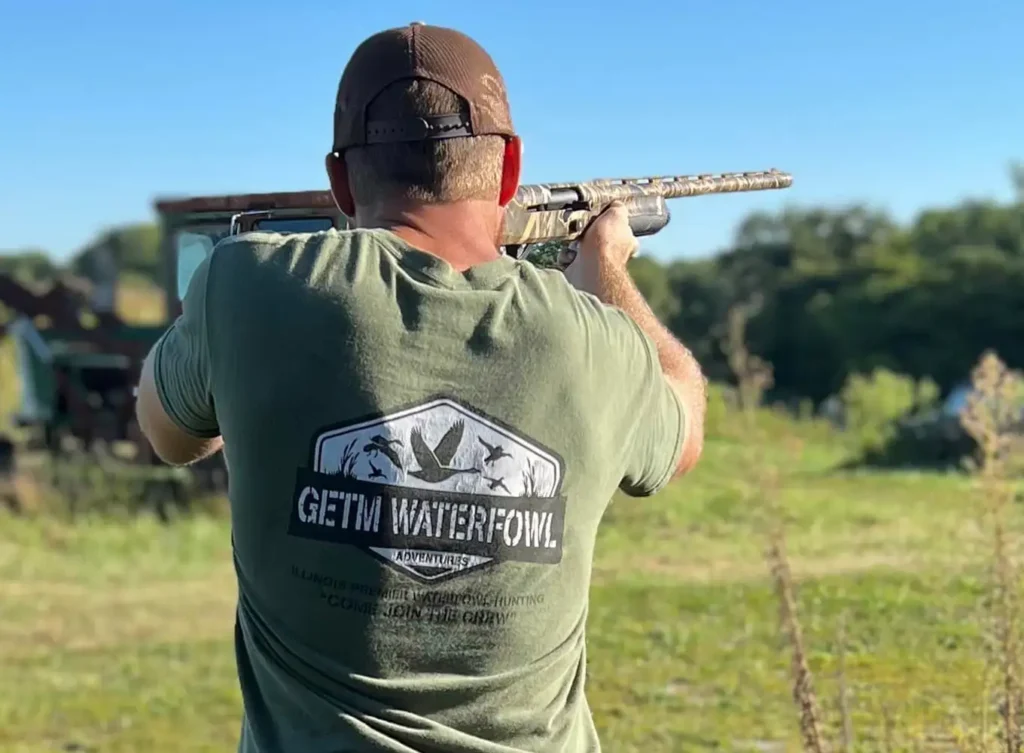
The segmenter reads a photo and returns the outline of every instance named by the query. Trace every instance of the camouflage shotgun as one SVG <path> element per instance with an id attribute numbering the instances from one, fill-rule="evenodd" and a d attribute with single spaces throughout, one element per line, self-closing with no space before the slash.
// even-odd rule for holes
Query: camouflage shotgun
<path id="1" fill-rule="evenodd" d="M 666 199 L 713 194 L 788 188 L 792 183 L 792 175 L 774 170 L 755 172 L 617 179 L 602 179 L 578 183 L 522 185 L 507 209 L 503 239 L 504 252 L 521 259 L 532 244 L 574 241 L 609 204 L 615 201 L 623 201 L 629 213 L 631 229 L 637 237 L 652 235 L 663 229 L 671 219 Z M 563 268 L 576 257 L 571 245 L 558 261 Z"/>
<path id="2" fill-rule="evenodd" d="M 755 172 L 593 180 L 575 183 L 552 183 L 521 186 L 507 209 L 502 243 L 505 253 L 520 259 L 528 257 L 540 246 L 548 257 L 552 246 L 558 246 L 557 258 L 545 262 L 563 269 L 576 257 L 572 243 L 612 201 L 622 201 L 627 207 L 633 232 L 638 237 L 653 235 L 668 225 L 670 215 L 666 200 L 694 196 L 788 188 L 792 183 L 792 175 L 774 170 Z M 198 218 L 209 213 L 230 211 L 230 235 L 256 230 L 275 232 L 309 232 L 333 227 L 343 229 L 350 223 L 337 209 L 328 191 L 209 197 L 159 204 L 161 211 L 188 212 Z"/>

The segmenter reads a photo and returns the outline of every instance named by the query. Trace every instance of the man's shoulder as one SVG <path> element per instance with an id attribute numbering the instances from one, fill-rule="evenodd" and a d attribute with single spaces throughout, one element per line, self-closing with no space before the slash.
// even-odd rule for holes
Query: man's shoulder
<path id="1" fill-rule="evenodd" d="M 252 231 L 222 239 L 213 251 L 221 257 L 249 255 L 259 258 L 267 258 L 279 253 L 283 250 L 293 253 L 300 250 L 312 249 L 318 252 L 344 252 L 354 246 L 374 245 L 379 246 L 388 246 L 388 240 L 385 235 L 371 230 L 361 229 L 353 229 L 343 230 L 332 229 L 324 231 L 305 233 L 281 233 L 258 231 Z"/>
<path id="2" fill-rule="evenodd" d="M 602 305 L 597 298 L 576 288 L 568 281 L 563 272 L 557 269 L 537 266 L 530 262 L 521 260 L 517 262 L 520 280 L 527 286 L 534 288 L 552 307 L 563 307 L 574 309 L 581 307 L 589 309 L 596 305 Z"/>
<path id="3" fill-rule="evenodd" d="M 344 266 L 352 254 L 368 255 L 381 254 L 389 247 L 389 239 L 383 234 L 364 229 L 332 230 L 311 233 L 281 233 L 254 231 L 223 239 L 214 248 L 210 259 L 211 275 L 222 280 L 235 278 L 247 281 L 253 276 L 274 278 L 280 282 L 289 278 L 304 278 L 308 281 L 330 267 Z"/>
<path id="4" fill-rule="evenodd" d="M 559 309 L 565 314 L 571 314 L 582 323 L 589 328 L 597 321 L 604 326 L 616 327 L 624 325 L 629 328 L 630 319 L 620 308 L 604 302 L 594 294 L 578 289 L 558 269 L 537 267 L 525 262 L 523 278 L 534 280 L 534 284 L 543 294 L 552 308 Z"/>
<path id="5" fill-rule="evenodd" d="M 577 288 L 557 269 L 533 267 L 525 262 L 520 273 L 521 283 L 532 290 L 528 305 L 533 310 L 532 322 L 546 331 L 546 339 L 567 356 L 572 353 L 588 358 L 596 358 L 606 365 L 626 358 L 626 354 L 649 346 L 642 331 L 629 315 L 619 307 L 604 302 L 597 296 Z"/>

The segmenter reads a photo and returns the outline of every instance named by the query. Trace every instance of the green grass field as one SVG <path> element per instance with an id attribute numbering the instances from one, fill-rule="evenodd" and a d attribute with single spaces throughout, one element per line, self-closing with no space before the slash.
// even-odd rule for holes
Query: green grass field
<path id="1" fill-rule="evenodd" d="M 145 519 L 66 522 L 0 516 L 0 750 L 21 753 L 61 750 L 183 752 L 234 750 L 240 710 L 231 644 L 234 592 L 227 521 L 202 515 L 164 526 Z M 589 621 L 589 695 L 607 751 L 799 751 L 797 713 L 789 695 L 789 650 L 778 632 L 777 607 L 764 559 L 757 466 L 745 442 L 711 440 L 699 471 L 651 500 L 617 499 L 608 512 L 599 542 Z M 988 542 L 968 480 L 954 475 L 835 473 L 841 449 L 823 440 L 808 442 L 796 458 L 777 441 L 761 455 L 783 472 L 781 497 L 788 517 L 789 549 L 815 682 L 830 736 L 838 729 L 836 659 L 840 617 L 846 623 L 846 673 L 858 751 L 949 750 L 955 730 L 998 722 L 991 697 L 1000 678 L 985 673 Z"/>

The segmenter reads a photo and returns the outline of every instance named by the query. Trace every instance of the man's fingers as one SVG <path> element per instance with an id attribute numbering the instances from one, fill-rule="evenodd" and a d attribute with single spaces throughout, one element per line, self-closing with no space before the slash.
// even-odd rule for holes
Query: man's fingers
<path id="1" fill-rule="evenodd" d="M 610 264 L 615 267 L 623 266 L 637 252 L 638 244 L 629 225 L 629 209 L 623 201 L 614 201 L 609 203 L 589 225 L 580 238 L 579 250 L 581 256 L 591 258 L 602 265 Z"/>
<path id="2" fill-rule="evenodd" d="M 593 221 L 591 227 L 598 226 L 598 230 L 608 227 L 625 220 L 628 221 L 628 211 L 625 206 L 621 201 L 614 201 L 605 207 L 605 208 Z"/>
<path id="3" fill-rule="evenodd" d="M 627 210 L 625 204 L 620 201 L 614 201 L 608 205 L 602 215 L 620 215 L 627 214 Z"/>

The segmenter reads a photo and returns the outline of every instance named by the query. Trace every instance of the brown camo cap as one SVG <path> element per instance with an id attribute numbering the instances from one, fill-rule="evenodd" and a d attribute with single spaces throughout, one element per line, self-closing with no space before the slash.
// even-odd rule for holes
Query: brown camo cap
<path id="1" fill-rule="evenodd" d="M 350 147 L 378 143 L 415 141 L 476 135 L 514 136 L 504 81 L 488 53 L 471 38 L 455 30 L 416 22 L 407 26 L 382 31 L 368 38 L 357 47 L 343 73 L 338 89 L 335 112 L 333 151 L 339 153 Z M 366 109 L 384 89 L 399 81 L 412 78 L 430 80 L 451 90 L 468 104 L 468 119 L 457 113 L 432 118 L 409 118 L 397 121 L 366 121 Z"/>

